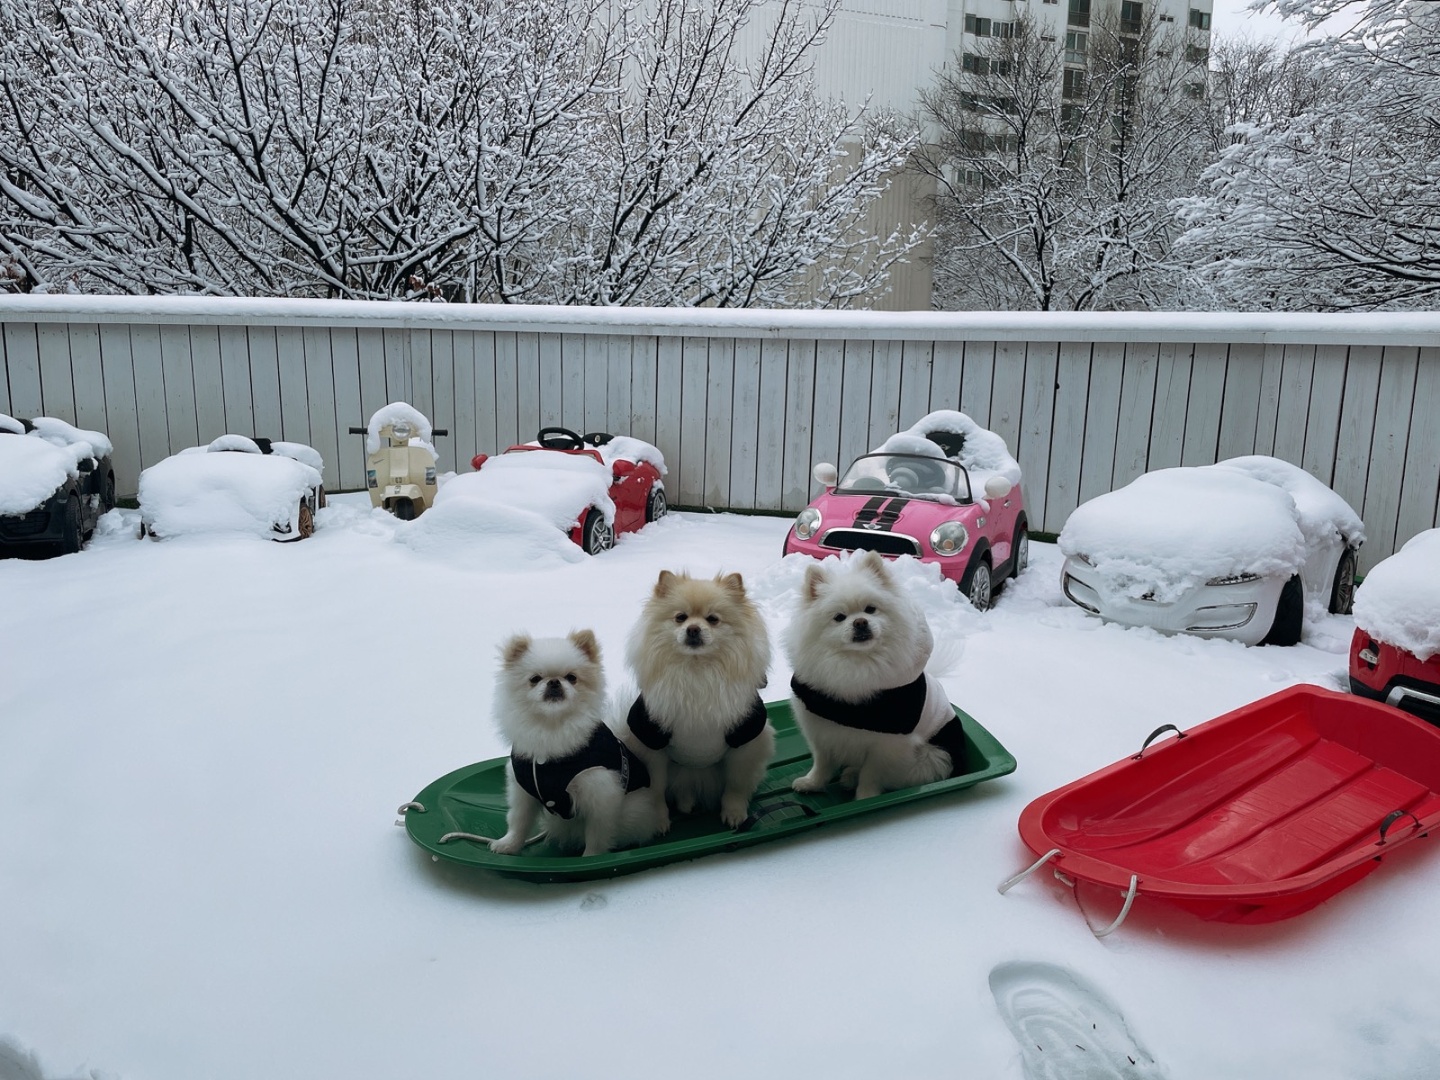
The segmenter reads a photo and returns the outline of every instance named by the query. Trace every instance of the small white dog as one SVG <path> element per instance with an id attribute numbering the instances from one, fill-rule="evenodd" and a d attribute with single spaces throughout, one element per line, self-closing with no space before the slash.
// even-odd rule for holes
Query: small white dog
<path id="1" fill-rule="evenodd" d="M 490 843 L 491 851 L 514 856 L 524 848 L 538 816 L 545 813 L 547 836 L 564 850 L 581 849 L 588 856 L 647 841 L 659 831 L 645 766 L 604 722 L 605 684 L 599 645 L 589 629 L 572 633 L 566 638 L 534 639 L 517 634 L 501 646 L 494 707 L 498 724 L 512 746 L 507 784 L 508 806 L 506 834 Z"/>
<path id="2" fill-rule="evenodd" d="M 932 649 L 932 638 L 922 611 L 899 590 L 881 556 L 868 551 L 835 571 L 818 562 L 807 567 L 798 610 L 788 630 L 786 644 L 794 674 L 791 687 L 794 716 L 812 751 L 813 767 L 791 785 L 798 792 L 822 791 L 839 770 L 843 785 L 854 786 L 857 799 L 949 777 L 964 763 L 965 733 L 940 682 L 923 671 Z"/>
<path id="3" fill-rule="evenodd" d="M 631 745 L 649 768 L 662 831 L 669 828 L 668 793 L 681 813 L 718 808 L 723 823 L 732 828 L 745 821 L 749 803 L 764 776 L 774 749 L 775 736 L 757 690 L 766 684 L 771 649 L 763 619 L 746 594 L 741 576 L 734 573 L 703 580 L 663 570 L 628 642 L 627 656 L 640 692 L 625 718 Z"/>

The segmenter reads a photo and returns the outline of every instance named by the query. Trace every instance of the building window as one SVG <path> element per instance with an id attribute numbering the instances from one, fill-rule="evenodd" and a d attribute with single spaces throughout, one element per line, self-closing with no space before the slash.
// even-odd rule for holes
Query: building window
<path id="1" fill-rule="evenodd" d="M 1071 99 L 1083 97 L 1085 89 L 1085 70 L 1066 68 L 1063 74 L 1062 98 Z"/>
<path id="2" fill-rule="evenodd" d="M 1205 64 L 1208 60 L 1208 49 L 1202 46 L 1192 45 L 1186 46 L 1186 60 L 1193 64 Z"/>
<path id="3" fill-rule="evenodd" d="M 1199 29 L 1208 31 L 1211 27 L 1211 13 L 1197 9 L 1189 9 L 1189 26 Z"/>
<path id="4" fill-rule="evenodd" d="M 1166 23 L 1173 23 L 1175 20 L 1174 15 L 1162 13 L 1158 15 L 1158 21 Z"/>
<path id="5" fill-rule="evenodd" d="M 1076 26 L 1090 26 L 1090 0 L 1068 0 L 1068 24 Z"/>
<path id="6" fill-rule="evenodd" d="M 1143 4 L 1134 0 L 1124 0 L 1121 4 L 1120 27 L 1122 33 L 1135 34 L 1140 32 L 1143 19 Z"/>
<path id="7" fill-rule="evenodd" d="M 1066 35 L 1065 63 L 1083 65 L 1087 62 L 1088 36 L 1085 32 L 1069 31 Z"/>
<path id="8" fill-rule="evenodd" d="M 964 32 L 984 37 L 1009 38 L 1013 36 L 1014 23 L 999 21 L 967 14 L 964 23 Z"/>

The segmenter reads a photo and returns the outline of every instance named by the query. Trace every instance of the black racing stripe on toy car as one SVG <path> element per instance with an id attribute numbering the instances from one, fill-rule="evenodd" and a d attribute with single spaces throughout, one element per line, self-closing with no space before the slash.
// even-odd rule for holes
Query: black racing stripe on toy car
<path id="1" fill-rule="evenodd" d="M 894 526 L 904 508 L 912 500 L 905 498 L 892 498 L 886 505 L 883 510 L 875 520 L 875 524 L 882 529 L 889 530 Z"/>
<path id="2" fill-rule="evenodd" d="M 888 496 L 872 496 L 857 513 L 852 524 L 856 527 L 861 527 L 875 519 L 881 508 L 887 500 Z"/>

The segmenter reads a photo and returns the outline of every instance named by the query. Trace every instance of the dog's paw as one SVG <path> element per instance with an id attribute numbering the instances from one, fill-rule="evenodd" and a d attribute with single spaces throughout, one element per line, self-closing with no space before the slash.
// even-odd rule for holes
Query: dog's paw
<path id="1" fill-rule="evenodd" d="M 806 774 L 793 781 L 791 786 L 794 791 L 802 793 L 811 793 L 823 791 L 827 785 L 824 781 L 813 774 Z"/>
<path id="2" fill-rule="evenodd" d="M 508 834 L 490 842 L 490 850 L 495 853 L 505 855 L 517 855 L 523 850 L 525 838 Z"/>
<path id="3" fill-rule="evenodd" d="M 736 828 L 748 818 L 748 799 L 741 796 L 727 794 L 721 799 L 720 815 L 723 823 L 730 828 Z"/>
<path id="4" fill-rule="evenodd" d="M 859 783 L 859 779 L 860 771 L 858 767 L 852 766 L 844 769 L 841 773 L 839 779 L 841 786 L 848 790 L 852 790 L 856 789 Z"/>
<path id="5" fill-rule="evenodd" d="M 668 834 L 671 827 L 671 821 L 668 807 L 662 806 L 657 812 L 655 818 L 655 823 L 656 835 L 662 836 Z"/>

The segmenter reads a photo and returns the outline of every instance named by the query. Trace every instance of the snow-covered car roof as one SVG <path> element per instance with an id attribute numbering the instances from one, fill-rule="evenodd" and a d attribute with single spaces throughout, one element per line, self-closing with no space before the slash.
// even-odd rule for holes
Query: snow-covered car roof
<path id="1" fill-rule="evenodd" d="M 1250 455 L 1223 460 L 1215 466 L 1232 468 L 1284 489 L 1293 498 L 1302 531 L 1311 542 L 1336 534 L 1349 546 L 1358 547 L 1365 541 L 1364 525 L 1360 517 L 1348 503 L 1332 489 L 1302 468 L 1284 460 L 1262 455 Z"/>
<path id="2" fill-rule="evenodd" d="M 65 422 L 51 417 L 39 417 L 31 422 L 33 430 L 27 433 L 25 423 L 6 414 L 0 414 L 0 497 L 0 515 L 23 514 L 41 505 L 70 477 L 79 476 L 79 462 L 109 455 L 113 449 L 109 439 L 101 433 L 76 428 Z"/>
<path id="3" fill-rule="evenodd" d="M 1003 475 L 1014 485 L 1020 485 L 1022 477 L 1020 465 L 1010 454 L 1003 438 L 997 434 L 982 427 L 966 414 L 953 410 L 937 410 L 928 414 L 909 428 L 888 438 L 871 453 L 904 453 L 946 458 L 957 461 L 971 476 L 972 489 L 976 492 L 983 491 L 985 483 L 992 475 Z M 947 442 L 945 435 L 959 436 L 964 441 L 957 454 L 947 454 L 941 442 Z M 938 443 L 934 436 L 942 436 Z"/>
<path id="4" fill-rule="evenodd" d="M 1353 612 L 1357 626 L 1377 639 L 1410 652 L 1423 662 L 1440 653 L 1440 529 L 1431 529 L 1414 536 L 1397 552 L 1377 564 L 1365 577 L 1355 593 Z"/>
<path id="5" fill-rule="evenodd" d="M 613 522 L 616 508 L 608 493 L 612 478 L 610 467 L 587 454 L 569 453 L 537 449 L 510 452 L 487 459 L 478 471 L 458 475 L 450 479 L 436 495 L 436 507 L 454 499 L 469 498 L 529 511 L 566 532 L 580 523 L 586 508 L 597 506 L 607 521 Z"/>
<path id="6" fill-rule="evenodd" d="M 606 442 L 596 448 L 607 466 L 613 465 L 616 460 L 627 460 L 637 464 L 644 463 L 651 464 L 663 477 L 668 471 L 661 451 L 652 444 L 631 436 L 615 435 Z"/>
<path id="7" fill-rule="evenodd" d="M 254 440 L 238 435 L 226 435 L 203 447 L 189 448 L 142 471 L 139 482 L 139 499 L 143 523 L 160 537 L 204 533 L 230 533 L 272 538 L 275 524 L 291 521 L 300 502 L 323 481 L 320 469 L 282 453 L 264 454 Z"/>
<path id="8" fill-rule="evenodd" d="M 1149 593 L 1162 602 L 1172 601 L 1212 578 L 1249 573 L 1265 576 L 1296 574 L 1306 559 L 1307 543 L 1293 498 L 1285 489 L 1241 469 L 1218 465 L 1164 469 L 1144 474 L 1126 486 L 1085 502 L 1071 513 L 1059 537 L 1059 548 L 1068 556 L 1083 558 L 1124 594 L 1138 596 Z"/>

